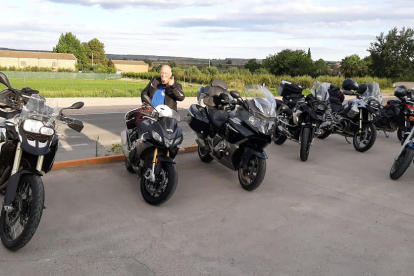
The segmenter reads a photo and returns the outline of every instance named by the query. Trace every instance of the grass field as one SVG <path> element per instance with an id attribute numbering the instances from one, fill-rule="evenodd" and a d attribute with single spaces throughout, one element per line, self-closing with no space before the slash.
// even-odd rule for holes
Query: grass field
<path id="1" fill-rule="evenodd" d="M 29 87 L 36 90 L 39 90 L 41 95 L 48 98 L 59 97 L 136 97 L 141 95 L 141 91 L 144 89 L 148 82 L 148 80 L 127 80 L 123 79 L 119 80 L 103 80 L 61 79 L 29 79 L 11 78 L 10 81 L 12 87 L 19 89 L 25 87 Z M 199 84 L 194 84 L 190 87 L 187 83 L 184 87 L 184 92 L 187 97 L 193 97 L 197 96 L 197 91 L 200 86 Z M 270 88 L 270 91 L 275 95 L 277 95 L 277 88 Z M 391 89 L 383 90 L 383 94 L 394 91 Z M 238 91 L 242 92 L 242 87 L 237 87 Z M 305 90 L 304 94 L 310 93 L 310 90 Z"/>

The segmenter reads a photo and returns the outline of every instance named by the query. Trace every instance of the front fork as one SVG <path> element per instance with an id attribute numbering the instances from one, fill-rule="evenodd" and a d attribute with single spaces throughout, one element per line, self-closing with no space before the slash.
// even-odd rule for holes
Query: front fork
<path id="1" fill-rule="evenodd" d="M 154 150 L 154 154 L 153 159 L 152 166 L 149 177 L 147 178 L 149 178 L 151 182 L 155 182 L 155 168 L 158 162 L 157 156 L 158 154 L 158 148 L 155 148 Z M 169 157 L 170 153 L 168 149 L 167 152 L 167 157 Z"/>
<path id="2" fill-rule="evenodd" d="M 13 175 L 18 171 L 20 164 L 22 155 L 21 142 L 18 142 L 16 149 L 16 151 L 13 165 L 11 175 Z M 38 158 L 36 168 L 39 172 L 42 170 L 43 163 L 44 159 L 44 155 L 40 155 Z"/>

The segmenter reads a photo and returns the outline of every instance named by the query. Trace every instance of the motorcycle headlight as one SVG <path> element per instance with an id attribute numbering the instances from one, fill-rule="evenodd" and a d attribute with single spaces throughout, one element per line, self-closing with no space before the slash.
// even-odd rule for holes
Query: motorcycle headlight
<path id="1" fill-rule="evenodd" d="M 182 136 L 178 138 L 174 141 L 174 146 L 177 146 L 182 143 L 183 139 L 183 136 Z"/>
<path id="2" fill-rule="evenodd" d="M 317 108 L 318 110 L 322 111 L 326 110 L 326 106 L 322 104 L 319 104 Z"/>
<path id="3" fill-rule="evenodd" d="M 173 141 L 173 139 L 169 139 L 165 138 L 164 141 L 164 143 L 167 148 L 170 147 Z"/>
<path id="4" fill-rule="evenodd" d="M 43 122 L 31 119 L 28 119 L 24 121 L 23 125 L 23 129 L 28 132 L 39 134 L 40 134 L 40 131 L 44 126 Z"/>
<path id="5" fill-rule="evenodd" d="M 254 117 L 255 116 L 251 116 L 249 117 L 249 121 L 253 126 L 257 127 L 259 123 L 259 119 Z"/>
<path id="6" fill-rule="evenodd" d="M 40 134 L 48 136 L 52 136 L 54 133 L 54 129 L 49 127 L 44 127 L 40 128 Z"/>
<path id="7" fill-rule="evenodd" d="M 370 101 L 369 105 L 374 108 L 378 108 L 379 107 L 379 103 L 376 101 Z"/>
<path id="8" fill-rule="evenodd" d="M 152 130 L 152 135 L 154 139 L 161 143 L 163 142 L 162 138 L 157 132 L 153 131 Z"/>

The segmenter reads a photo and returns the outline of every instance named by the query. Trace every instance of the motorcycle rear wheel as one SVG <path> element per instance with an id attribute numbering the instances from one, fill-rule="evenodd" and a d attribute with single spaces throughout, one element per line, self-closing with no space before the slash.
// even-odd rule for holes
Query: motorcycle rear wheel
<path id="1" fill-rule="evenodd" d="M 2 207 L 0 221 L 0 234 L 3 245 L 10 250 L 15 251 L 25 246 L 33 237 L 37 229 L 41 219 L 43 211 L 45 194 L 42 179 L 37 175 L 26 174 L 26 175 L 21 176 L 18 186 L 15 198 L 12 204 L 12 206 L 16 209 L 8 214 Z"/>
<path id="2" fill-rule="evenodd" d="M 140 186 L 141 193 L 144 199 L 148 204 L 153 205 L 159 205 L 166 202 L 171 198 L 175 191 L 177 186 L 178 180 L 178 174 L 174 163 L 163 162 L 160 172 L 156 176 L 154 184 L 143 176 L 141 177 Z"/>
<path id="3" fill-rule="evenodd" d="M 405 172 L 410 165 L 414 158 L 414 149 L 410 148 L 411 147 L 406 147 L 402 152 L 395 162 L 393 164 L 390 171 L 390 178 L 394 180 L 396 180 L 400 178 Z"/>

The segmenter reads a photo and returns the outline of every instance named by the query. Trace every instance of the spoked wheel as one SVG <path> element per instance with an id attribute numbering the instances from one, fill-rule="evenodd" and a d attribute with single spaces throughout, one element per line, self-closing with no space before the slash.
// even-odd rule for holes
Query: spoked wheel
<path id="1" fill-rule="evenodd" d="M 273 136 L 273 140 L 275 144 L 280 145 L 281 145 L 287 140 L 287 136 L 283 135 L 280 130 L 279 130 L 277 126 L 276 126 Z"/>
<path id="2" fill-rule="evenodd" d="M 152 205 L 158 205 L 163 203 L 170 199 L 174 192 L 177 186 L 178 179 L 178 175 L 174 164 L 172 163 L 163 162 L 161 169 L 159 173 L 155 175 L 155 181 L 153 182 L 149 179 L 145 178 L 149 175 L 151 169 L 149 167 L 144 175 L 141 179 L 140 187 L 142 196 L 146 202 Z"/>
<path id="3" fill-rule="evenodd" d="M 396 180 L 400 178 L 405 172 L 410 165 L 414 158 L 414 149 L 411 148 L 406 146 L 398 158 L 394 162 L 390 171 L 390 178 L 394 180 Z"/>
<path id="4" fill-rule="evenodd" d="M 126 156 L 125 159 L 125 166 L 127 170 L 131 173 L 135 173 L 135 171 L 132 166 L 128 158 Z"/>
<path id="5" fill-rule="evenodd" d="M 31 239 L 36 231 L 43 213 L 44 201 L 44 190 L 43 183 L 40 177 L 36 175 L 29 175 L 29 174 L 21 176 L 16 195 L 12 204 L 13 210 L 7 213 L 2 207 L 0 222 L 0 230 L 1 240 L 4 246 L 10 250 L 17 250 L 25 246 Z"/>
<path id="6" fill-rule="evenodd" d="M 200 160 L 206 163 L 210 163 L 214 158 L 211 156 L 209 151 L 199 146 L 198 147 L 198 153 Z"/>
<path id="7" fill-rule="evenodd" d="M 254 190 L 259 187 L 263 180 L 265 176 L 266 170 L 266 160 L 262 158 L 255 155 L 252 155 L 250 159 L 246 168 L 240 167 L 238 170 L 238 174 L 239 182 L 243 189 L 250 191 Z"/>
<path id="8" fill-rule="evenodd" d="M 357 132 L 354 134 L 353 143 L 355 149 L 360 152 L 364 152 L 368 150 L 374 145 L 376 138 L 377 134 L 375 126 L 371 123 L 370 123 L 362 125 L 361 133 Z"/>
<path id="9" fill-rule="evenodd" d="M 322 139 L 324 139 L 328 137 L 332 132 L 329 130 L 328 130 L 321 131 L 321 134 L 317 135 L 317 138 Z"/>
<path id="10" fill-rule="evenodd" d="M 303 128 L 302 131 L 301 135 L 300 154 L 300 158 L 302 162 L 307 161 L 309 154 L 310 149 L 312 141 L 311 133 L 311 129 L 309 128 Z"/>

